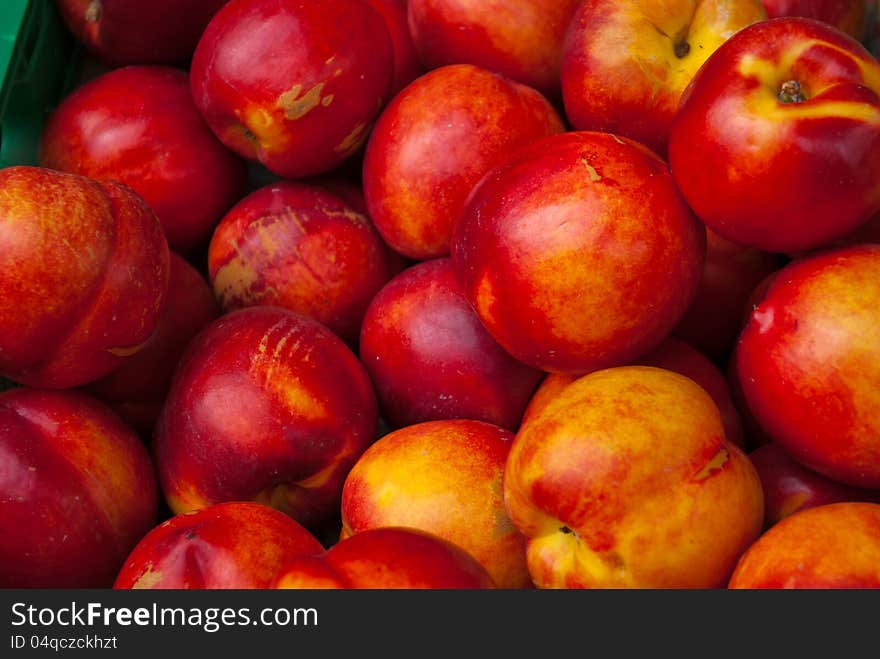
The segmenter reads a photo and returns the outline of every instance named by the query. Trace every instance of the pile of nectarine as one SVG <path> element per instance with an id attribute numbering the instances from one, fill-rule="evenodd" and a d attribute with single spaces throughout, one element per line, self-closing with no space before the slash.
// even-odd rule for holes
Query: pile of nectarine
<path id="1" fill-rule="evenodd" d="M 58 10 L 90 60 L 89 74 L 50 111 L 39 146 L 39 162 L 0 169 L 0 440 L 0 587 L 233 588 L 880 588 L 880 61 L 880 11 L 875 0 L 179 0 L 57 0 Z"/>

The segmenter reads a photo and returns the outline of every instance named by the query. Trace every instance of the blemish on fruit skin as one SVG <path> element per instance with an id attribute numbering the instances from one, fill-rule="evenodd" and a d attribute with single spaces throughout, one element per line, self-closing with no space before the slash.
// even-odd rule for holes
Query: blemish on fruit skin
<path id="1" fill-rule="evenodd" d="M 602 180 L 602 176 L 598 172 L 595 167 L 591 166 L 585 159 L 580 160 L 586 169 L 587 169 L 589 176 L 591 182 L 597 182 Z"/>
<path id="2" fill-rule="evenodd" d="M 322 82 L 315 85 L 303 94 L 302 92 L 303 86 L 299 84 L 294 85 L 290 90 L 280 95 L 277 102 L 276 106 L 284 111 L 287 119 L 292 120 L 298 120 L 320 104 L 326 107 L 332 100 L 332 95 L 322 98 L 321 94 L 325 83 Z M 330 98 L 330 102 L 325 102 L 326 98 Z"/>
<path id="3" fill-rule="evenodd" d="M 729 460 L 730 456 L 728 450 L 722 446 L 712 459 L 698 472 L 694 476 L 692 480 L 697 482 L 702 481 L 707 479 L 715 473 L 722 470 Z"/>
<path id="4" fill-rule="evenodd" d="M 358 146 L 364 136 L 366 127 L 366 123 L 358 123 L 354 128 L 342 141 L 339 145 L 334 148 L 334 152 L 347 152 L 352 150 Z"/>

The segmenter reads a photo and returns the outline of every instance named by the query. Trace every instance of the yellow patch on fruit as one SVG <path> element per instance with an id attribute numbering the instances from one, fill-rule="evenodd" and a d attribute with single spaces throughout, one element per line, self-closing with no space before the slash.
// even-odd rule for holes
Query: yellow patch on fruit
<path id="1" fill-rule="evenodd" d="M 165 575 L 161 571 L 155 570 L 155 567 L 151 562 L 147 567 L 146 571 L 132 584 L 132 589 L 153 589 L 160 585 Z"/>
<path id="2" fill-rule="evenodd" d="M 358 123 L 354 128 L 334 149 L 335 152 L 342 153 L 346 153 L 354 151 L 360 144 L 366 135 L 366 131 L 367 125 L 364 123 Z"/>
<path id="3" fill-rule="evenodd" d="M 304 116 L 320 104 L 326 107 L 333 100 L 333 94 L 322 98 L 322 93 L 325 83 L 321 81 L 303 93 L 303 84 L 296 84 L 289 90 L 278 97 L 276 107 L 283 110 L 287 119 L 292 120 L 297 120 Z M 330 100 L 325 102 L 328 97 Z"/>
<path id="4" fill-rule="evenodd" d="M 726 448 L 721 447 L 714 457 L 702 468 L 694 475 L 693 480 L 697 482 L 704 481 L 716 473 L 720 472 L 728 462 L 730 457 L 729 452 Z"/>

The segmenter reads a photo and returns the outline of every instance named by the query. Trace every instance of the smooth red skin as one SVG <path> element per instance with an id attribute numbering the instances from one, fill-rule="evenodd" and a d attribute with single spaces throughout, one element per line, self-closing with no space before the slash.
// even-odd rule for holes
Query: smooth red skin
<path id="1" fill-rule="evenodd" d="M 409 25 L 415 46 L 424 65 L 431 69 L 446 65 L 462 63 L 474 64 L 496 72 L 533 87 L 554 98 L 559 96 L 559 74 L 562 45 L 568 23 L 580 0 L 408 0 Z"/>
<path id="2" fill-rule="evenodd" d="M 108 375 L 88 385 L 86 390 L 109 405 L 144 437 L 149 437 L 167 395 L 175 369 L 188 343 L 204 328 L 220 316 L 220 310 L 209 285 L 202 275 L 182 257 L 172 251 L 170 261 L 170 278 L 168 295 L 153 333 L 141 350 Z"/>
<path id="3" fill-rule="evenodd" d="M 255 307 L 225 314 L 192 340 L 178 367 L 156 429 L 153 448 L 162 489 L 172 510 L 179 513 L 226 501 L 260 500 L 270 503 L 312 529 L 337 509 L 344 479 L 352 465 L 375 438 L 378 426 L 376 398 L 365 369 L 343 342 L 320 324 L 293 312 L 273 307 Z"/>
<path id="4" fill-rule="evenodd" d="M 216 505 L 194 513 L 175 516 L 152 530 L 141 540 L 127 558 L 115 581 L 114 589 L 268 589 L 279 570 L 298 556 L 318 554 L 324 550 L 320 542 L 298 523 L 280 512 L 259 504 L 242 502 L 231 502 Z"/>
<path id="5" fill-rule="evenodd" d="M 858 501 L 880 503 L 880 491 L 850 487 L 835 482 L 807 469 L 791 458 L 782 448 L 775 444 L 768 444 L 750 452 L 749 457 L 761 480 L 764 493 L 765 511 L 765 527 L 769 527 L 797 512 L 810 508 L 833 503 Z"/>
<path id="6" fill-rule="evenodd" d="M 0 171 L 0 293 L 0 375 L 29 386 L 49 388 L 70 388 L 98 379 L 121 365 L 153 332 L 166 297 L 169 277 L 169 255 L 167 243 L 155 215 L 133 191 L 115 182 L 100 183 L 86 178 L 35 167 L 10 167 Z"/>
<path id="7" fill-rule="evenodd" d="M 115 67 L 136 64 L 171 64 L 184 63 L 192 54 L 203 31 L 212 17 L 227 0 L 99 0 L 56 0 L 56 4 L 67 26 L 87 49 L 106 63 Z M 91 5 L 101 5 L 100 20 L 87 20 Z"/>
<path id="8" fill-rule="evenodd" d="M 802 17 L 822 21 L 846 32 L 855 39 L 862 40 L 866 32 L 866 0 L 761 0 L 769 18 L 790 17 Z"/>
<path id="9" fill-rule="evenodd" d="M 471 419 L 489 422 L 515 432 L 531 395 L 543 374 L 519 362 L 502 349 L 485 329 L 456 281 L 450 260 L 446 258 L 422 263 L 408 269 L 385 286 L 372 301 L 361 329 L 360 356 L 372 379 L 381 405 L 382 418 L 394 429 L 426 421 L 446 419 Z"/>
<path id="10" fill-rule="evenodd" d="M 750 294 L 764 278 L 782 265 L 782 259 L 777 255 L 731 243 L 711 231 L 707 231 L 707 254 L 701 280 L 694 300 L 673 331 L 673 335 L 684 340 L 704 353 L 717 363 L 725 364 L 742 327 L 742 311 Z"/>
<path id="11" fill-rule="evenodd" d="M 420 61 L 409 27 L 407 11 L 408 0 L 366 0 L 374 9 L 381 14 L 385 21 L 390 35 L 393 53 L 393 76 L 390 94 L 391 98 L 423 73 L 424 69 Z"/>
<path id="12" fill-rule="evenodd" d="M 145 200 L 157 215 L 171 247 L 185 254 L 206 245 L 214 228 L 224 213 L 243 196 L 247 184 L 245 164 L 219 142 L 204 122 L 192 102 L 187 74 L 176 69 L 154 66 L 116 69 L 88 82 L 64 99 L 49 119 L 42 136 L 39 161 L 42 166 L 102 180 L 115 180 L 129 186 Z"/>
<path id="13" fill-rule="evenodd" d="M 391 261 L 387 247 L 367 217 L 359 213 L 336 196 L 320 188 L 289 182 L 281 182 L 257 190 L 239 203 L 220 222 L 210 243 L 208 254 L 208 272 L 216 295 L 225 311 L 260 305 L 280 306 L 314 318 L 352 345 L 356 343 L 365 312 L 373 297 L 392 278 Z"/>
<path id="14" fill-rule="evenodd" d="M 231 0 L 207 26 L 194 55 L 191 68 L 191 91 L 197 107 L 220 140 L 243 157 L 259 161 L 272 172 L 284 178 L 299 178 L 329 171 L 355 153 L 367 137 L 368 130 L 388 98 L 392 78 L 393 60 L 391 39 L 382 16 L 363 0 L 314 0 L 305 3 L 294 0 Z M 279 104 L 299 84 L 302 96 L 322 83 L 321 101 L 294 120 Z M 277 127 L 256 125 L 267 112 Z M 247 112 L 255 112 L 257 119 L 247 120 Z M 271 67 L 254 65 L 271 60 Z M 322 105 L 331 94 L 332 102 Z M 248 129 L 256 139 L 247 138 Z"/>
<path id="15" fill-rule="evenodd" d="M 0 588 L 108 588 L 128 553 L 156 522 L 158 497 L 150 456 L 133 431 L 100 402 L 74 391 L 56 392 L 19 388 L 0 394 L 0 572 Z"/>
<path id="16" fill-rule="evenodd" d="M 485 176 L 471 194 L 453 236 L 452 261 L 459 282 L 490 334 L 512 355 L 530 366 L 552 372 L 583 373 L 629 362 L 658 346 L 680 319 L 696 292 L 705 256 L 705 232 L 680 199 L 665 163 L 648 149 L 632 141 L 604 133 L 570 132 L 538 141 L 522 149 Z M 568 325 L 590 327 L 591 319 L 583 316 L 601 313 L 608 324 L 603 335 L 558 334 L 545 305 L 555 305 L 564 311 Z M 597 278 L 598 268 L 607 273 L 604 291 L 595 292 L 587 307 L 583 301 L 589 293 L 573 276 Z M 551 293 L 534 273 L 547 258 L 557 258 L 547 280 L 561 279 L 560 293 Z M 487 311 L 481 311 L 481 280 L 490 277 L 493 299 Z M 584 164 L 591 164 L 600 180 L 594 182 Z"/>
<path id="17" fill-rule="evenodd" d="M 808 89 L 824 89 L 806 102 L 820 103 L 822 98 L 864 104 L 880 110 L 880 89 L 868 89 L 851 59 L 835 53 L 832 48 L 849 54 L 875 69 L 876 79 L 880 80 L 880 66 L 862 46 L 838 30 L 809 19 L 785 18 L 765 21 L 743 29 L 722 45 L 703 66 L 684 94 L 670 133 L 669 160 L 675 180 L 691 208 L 707 227 L 732 242 L 772 252 L 792 252 L 820 247 L 853 231 L 880 208 L 880 126 L 834 113 L 824 118 L 787 120 L 785 132 L 776 132 L 768 142 L 754 136 L 742 101 L 760 83 L 735 72 L 738 60 L 746 54 L 774 62 L 811 38 L 828 45 L 809 50 L 790 71 L 779 69 L 779 80 L 798 79 Z M 794 114 L 802 104 L 790 104 Z"/>
<path id="18" fill-rule="evenodd" d="M 741 557 L 728 585 L 732 589 L 880 589 L 880 505 L 861 502 L 844 502 L 824 505 L 798 512 L 781 521 L 765 532 Z"/>
<path id="19" fill-rule="evenodd" d="M 880 245 L 866 245 L 835 250 L 795 262 L 781 270 L 754 311 L 738 343 L 735 357 L 737 373 L 749 408 L 767 434 L 801 464 L 833 480 L 853 486 L 880 489 L 880 428 L 877 421 L 878 400 L 875 392 L 880 384 L 877 350 L 873 337 L 877 334 L 875 273 L 880 267 Z M 813 290 L 827 290 L 832 283 L 838 294 L 826 304 L 811 306 L 809 300 Z"/>
<path id="20" fill-rule="evenodd" d="M 511 152 L 540 138 L 564 131 L 562 119 L 546 99 L 534 90 L 473 65 L 455 65 L 441 68 L 424 75 L 397 96 L 382 113 L 370 137 L 365 155 L 363 173 L 364 194 L 369 212 L 382 236 L 393 249 L 411 258 L 422 260 L 448 255 L 451 235 L 468 194 L 484 174 L 507 158 Z"/>
<path id="21" fill-rule="evenodd" d="M 281 571 L 273 587 L 284 588 L 397 589 L 477 589 L 494 588 L 495 584 L 482 565 L 460 547 L 433 535 L 415 529 L 387 527 L 368 530 L 340 541 L 320 556 L 297 558 Z"/>

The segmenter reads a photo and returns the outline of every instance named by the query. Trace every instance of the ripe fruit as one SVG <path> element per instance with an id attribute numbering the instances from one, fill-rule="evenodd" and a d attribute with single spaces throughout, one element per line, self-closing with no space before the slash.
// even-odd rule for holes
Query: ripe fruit
<path id="1" fill-rule="evenodd" d="M 483 174 L 507 157 L 510 152 L 535 140 L 564 130 L 562 120 L 547 100 L 534 90 L 473 65 L 446 66 L 422 76 L 396 97 L 383 112 L 372 133 L 366 150 L 363 172 L 365 197 L 370 214 L 383 238 L 398 252 L 415 259 L 427 259 L 448 255 L 450 238 L 467 196 Z"/>
<path id="2" fill-rule="evenodd" d="M 42 136 L 40 162 L 43 166 L 102 180 L 115 180 L 129 186 L 143 198 L 157 215 L 172 249 L 185 253 L 205 246 L 221 216 L 245 193 L 246 173 L 243 162 L 226 150 L 205 124 L 192 102 L 187 74 L 169 67 L 128 67 L 111 71 L 85 84 L 63 100 L 49 120 Z"/>
<path id="3" fill-rule="evenodd" d="M 483 327 L 455 279 L 450 259 L 438 259 L 413 266 L 395 278 L 375 296 L 366 314 L 361 332 L 360 355 L 376 389 L 384 419 L 393 429 L 431 420 L 462 418 L 486 421 L 516 431 L 526 405 L 542 374 L 517 361 L 499 346 Z"/>
<path id="4" fill-rule="evenodd" d="M 415 45 L 424 64 L 430 68 L 462 63 L 478 65 L 533 87 L 550 96 L 558 96 L 560 59 L 565 31 L 579 0 L 408 0 L 409 24 Z"/>
<path id="5" fill-rule="evenodd" d="M 733 589 L 845 589 L 880 588 L 880 504 L 854 502 L 824 505 L 799 512 L 783 520 L 771 528 L 742 556 L 728 586 Z"/>
<path id="6" fill-rule="evenodd" d="M 707 2 L 655 0 L 587 0 L 581 3 L 569 26 L 563 50 L 561 82 L 566 113 L 574 128 L 585 130 L 603 130 L 623 135 L 647 145 L 661 155 L 665 155 L 670 127 L 682 93 L 705 61 L 728 39 L 740 29 L 767 18 L 759 0 L 712 0 Z"/>
<path id="7" fill-rule="evenodd" d="M 256 503 L 233 502 L 211 506 L 198 512 L 177 515 L 147 533 L 129 555 L 114 584 L 114 589 L 264 589 L 269 587 L 280 569 L 298 556 L 320 554 L 324 549 L 315 537 L 296 522 L 278 511 Z"/>
<path id="8" fill-rule="evenodd" d="M 0 171 L 0 375 L 29 386 L 55 388 L 75 387 L 104 376 L 137 351 L 152 334 L 165 301 L 169 277 L 169 251 L 156 216 L 131 189 L 113 182 L 101 183 L 82 177 L 34 167 L 9 167 Z"/>
<path id="9" fill-rule="evenodd" d="M 537 586 L 545 588 L 716 588 L 725 585 L 739 556 L 759 535 L 764 517 L 760 481 L 746 455 L 725 439 L 719 412 L 706 392 L 688 378 L 662 369 L 630 366 L 607 369 L 583 377 L 566 387 L 536 415 L 527 417 L 516 437 L 504 473 L 504 501 L 512 520 L 527 538 L 528 571 Z"/>
<path id="10" fill-rule="evenodd" d="M 392 45 L 383 17 L 363 0 L 231 0 L 214 17 L 200 39 L 191 66 L 191 91 L 197 107 L 222 142 L 245 158 L 261 162 L 272 172 L 287 179 L 316 175 L 334 168 L 358 150 L 366 138 L 371 124 L 388 98 L 392 77 Z"/>
<path id="11" fill-rule="evenodd" d="M 652 366 L 672 371 L 688 377 L 702 387 L 712 398 L 719 410 L 726 439 L 741 448 L 744 448 L 744 438 L 738 412 L 734 406 L 730 390 L 723 374 L 702 354 L 684 342 L 673 338 L 668 338 L 656 349 L 635 360 L 632 365 Z M 578 379 L 582 375 L 550 374 L 543 381 L 532 397 L 522 421 L 536 415 L 554 399 L 565 388 Z"/>
<path id="12" fill-rule="evenodd" d="M 827 252 L 790 264 L 775 277 L 762 301 L 755 308 L 737 346 L 737 376 L 749 407 L 765 431 L 795 459 L 807 467 L 843 484 L 880 489 L 880 245 L 864 245 Z"/>
<path id="13" fill-rule="evenodd" d="M 490 424 L 468 420 L 431 421 L 407 427 L 384 436 L 366 451 L 351 470 L 345 482 L 342 501 L 342 538 L 380 527 L 410 527 L 434 534 L 462 548 L 481 563 L 500 588 L 522 588 L 531 586 L 525 562 L 524 539 L 508 518 L 502 499 L 502 474 L 513 436 L 510 432 Z"/>
<path id="14" fill-rule="evenodd" d="M 257 190 L 231 209 L 218 226 L 211 241 L 208 256 L 209 275 L 216 295 L 225 311 L 260 305 L 280 306 L 313 318 L 353 345 L 357 340 L 364 314 L 372 298 L 392 276 L 387 248 L 366 216 L 355 210 L 336 196 L 319 188 L 290 182 L 280 182 Z"/>
<path id="15" fill-rule="evenodd" d="M 20 388 L 0 393 L 0 588 L 108 588 L 126 556 L 155 522 L 157 511 L 157 488 L 149 455 L 135 433 L 104 405 L 80 393 L 31 390 Z"/>
<path id="16" fill-rule="evenodd" d="M 378 423 L 375 396 L 363 366 L 340 339 L 318 323 L 293 312 L 273 307 L 253 307 L 224 315 L 202 332 L 190 345 L 179 366 L 157 427 L 153 448 L 161 485 L 170 509 L 176 513 L 194 511 L 219 502 L 253 500 L 273 506 L 312 528 L 326 519 L 338 505 L 343 480 L 355 461 L 376 436 Z"/>
<path id="17" fill-rule="evenodd" d="M 850 233 L 880 209 L 880 64 L 860 44 L 831 27 L 812 20 L 788 18 L 762 22 L 740 31 L 716 51 L 703 67 L 684 96 L 671 131 L 669 159 L 673 175 L 689 205 L 710 229 L 732 242 L 772 252 L 795 252 L 819 247 Z"/>
<path id="18" fill-rule="evenodd" d="M 452 259 L 458 281 L 488 331 L 512 356 L 536 368 L 553 372 L 581 373 L 628 362 L 656 347 L 680 319 L 696 293 L 705 254 L 705 232 L 681 199 L 664 162 L 646 148 L 629 140 L 605 133 L 571 132 L 534 142 L 488 173 L 472 192 L 453 236 Z"/>

